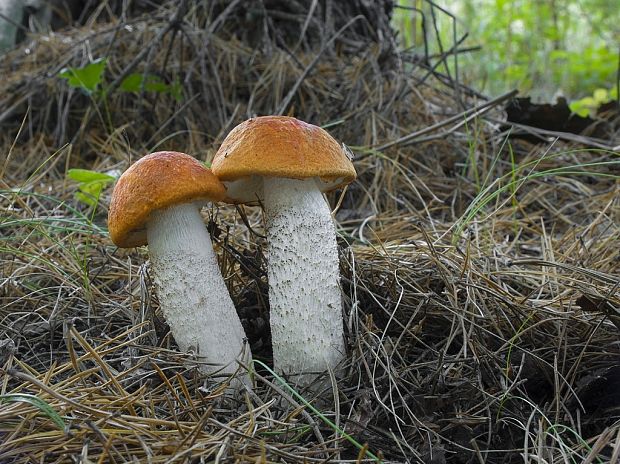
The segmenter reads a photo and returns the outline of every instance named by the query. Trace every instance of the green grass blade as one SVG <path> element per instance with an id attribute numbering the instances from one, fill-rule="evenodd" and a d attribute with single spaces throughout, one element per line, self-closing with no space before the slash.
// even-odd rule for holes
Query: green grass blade
<path id="1" fill-rule="evenodd" d="M 356 439 L 344 431 L 330 420 L 302 396 L 281 377 L 278 375 L 269 367 L 262 362 L 254 359 L 252 362 L 260 365 L 264 368 L 292 395 L 314 413 L 333 430 L 337 432 L 353 445 L 359 450 L 365 449 L 363 445 L 359 443 Z M 366 454 L 371 458 L 378 463 L 382 463 L 379 457 L 367 450 L 366 449 Z"/>
<path id="2" fill-rule="evenodd" d="M 34 395 L 28 394 L 15 393 L 11 394 L 0 395 L 0 403 L 4 402 L 13 403 L 18 402 L 27 403 L 37 408 L 45 415 L 53 421 L 61 430 L 65 430 L 66 424 L 60 415 L 45 401 Z"/>

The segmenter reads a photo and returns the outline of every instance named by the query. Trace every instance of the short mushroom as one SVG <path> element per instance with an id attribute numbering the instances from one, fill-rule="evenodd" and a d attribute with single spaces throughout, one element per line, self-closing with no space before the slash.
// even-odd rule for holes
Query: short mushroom
<path id="1" fill-rule="evenodd" d="M 210 237 L 198 210 L 206 202 L 224 200 L 226 193 L 225 188 L 209 169 L 191 156 L 176 152 L 158 152 L 143 157 L 123 173 L 114 189 L 109 210 L 108 225 L 111 239 L 118 247 L 129 248 L 147 244 L 160 305 L 175 340 L 183 351 L 195 350 L 200 358 L 208 363 L 203 370 L 210 373 L 217 371 L 229 375 L 238 370 L 237 359 L 248 363 L 250 356 L 242 326 L 219 269 Z"/>
<path id="2" fill-rule="evenodd" d="M 268 248 L 268 273 L 274 367 L 283 374 L 303 374 L 297 379 L 302 385 L 311 378 L 304 374 L 334 368 L 341 360 L 345 353 L 338 253 L 335 227 L 328 204 L 322 193 L 347 184 L 356 178 L 356 173 L 350 158 L 344 148 L 323 129 L 291 117 L 265 116 L 248 120 L 235 127 L 222 143 L 212 163 L 212 171 L 228 188 L 228 198 L 238 203 L 261 201 L 265 207 Z"/>

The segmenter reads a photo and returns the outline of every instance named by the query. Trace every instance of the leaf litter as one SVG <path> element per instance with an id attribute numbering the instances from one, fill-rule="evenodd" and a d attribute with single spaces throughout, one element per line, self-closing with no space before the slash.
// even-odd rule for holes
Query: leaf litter
<path id="1" fill-rule="evenodd" d="M 615 462 L 620 454 L 619 362 L 620 164 L 614 141 L 551 137 L 538 144 L 510 138 L 502 106 L 514 93 L 490 99 L 467 87 L 441 63 L 459 56 L 452 51 L 434 57 L 412 50 L 401 51 L 389 26 L 387 3 L 275 2 L 163 2 L 153 11 L 118 12 L 114 2 L 92 11 L 87 21 L 45 36 L 33 36 L 0 60 L 0 239 L 0 462 L 368 462 L 497 463 L 524 462 Z M 148 151 L 173 149 L 190 153 L 208 164 L 226 133 L 244 118 L 273 113 L 288 114 L 323 126 L 351 150 L 359 177 L 348 189 L 329 194 L 338 226 L 348 351 L 344 377 L 333 384 L 337 401 L 327 406 L 303 391 L 296 392 L 320 408 L 311 410 L 257 362 L 255 390 L 237 399 L 225 398 L 225 379 L 203 378 L 192 355 L 179 353 L 158 310 L 145 250 L 117 250 L 107 237 L 106 218 L 111 189 L 104 184 L 88 202 L 79 201 L 80 183 L 70 178 L 70 168 L 105 173 L 122 171 Z M 263 215 L 259 208 L 215 205 L 203 211 L 226 280 L 257 360 L 271 366 Z M 100 82 L 89 81 L 90 93 L 68 84 L 61 71 L 105 62 Z M 159 83 L 157 92 L 135 82 Z M 120 88 L 130 75 L 131 93 Z M 324 20 L 327 3 L 335 20 Z"/>

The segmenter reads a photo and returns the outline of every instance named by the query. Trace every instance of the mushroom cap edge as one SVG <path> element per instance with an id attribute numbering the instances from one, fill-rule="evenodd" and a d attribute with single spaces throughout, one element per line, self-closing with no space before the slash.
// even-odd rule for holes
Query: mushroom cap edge
<path id="1" fill-rule="evenodd" d="M 317 178 L 319 187 L 324 193 L 354 181 L 357 175 L 350 157 L 342 146 L 326 131 L 319 127 L 288 116 L 262 116 L 249 119 L 234 127 L 222 143 L 212 162 L 212 171 L 222 181 L 236 184 L 229 194 L 229 200 L 236 201 L 234 192 L 243 192 L 242 197 L 261 196 L 259 192 L 255 192 L 256 182 L 252 182 L 252 177 L 282 177 L 294 179 Z M 253 192 L 242 191 L 250 188 Z"/>
<path id="2" fill-rule="evenodd" d="M 130 248 L 147 244 L 146 224 L 152 211 L 184 203 L 203 201 L 223 201 L 226 197 L 226 188 L 208 168 L 191 156 L 180 152 L 164 151 L 149 154 L 141 158 L 127 169 L 118 180 L 113 191 L 108 214 L 108 226 L 110 237 L 115 244 L 122 248 Z"/>

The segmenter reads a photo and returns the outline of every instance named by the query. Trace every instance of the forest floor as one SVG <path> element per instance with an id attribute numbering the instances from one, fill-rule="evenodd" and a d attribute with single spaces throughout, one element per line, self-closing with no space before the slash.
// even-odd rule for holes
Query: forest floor
<path id="1" fill-rule="evenodd" d="M 520 129 L 506 126 L 503 105 L 513 94 L 490 100 L 438 71 L 441 67 L 399 48 L 381 30 L 382 22 L 368 22 L 376 34 L 363 34 L 357 19 L 329 25 L 267 11 L 254 29 L 234 1 L 229 8 L 209 9 L 191 1 L 189 12 L 165 1 L 155 12 L 92 19 L 88 24 L 45 36 L 34 36 L 0 59 L 0 321 L 0 462 L 427 462 L 431 463 L 612 462 L 620 461 L 620 161 L 617 142 L 539 133 L 536 143 L 515 137 Z M 108 238 L 106 220 L 113 181 L 68 169 L 79 168 L 115 177 L 146 152 L 167 149 L 182 151 L 208 162 L 229 130 L 248 116 L 285 113 L 322 126 L 352 150 L 359 178 L 346 189 L 329 194 L 339 235 L 347 349 L 343 378 L 331 379 L 336 396 L 329 406 L 272 374 L 263 215 L 260 208 L 218 204 L 203 210 L 229 290 L 246 330 L 255 358 L 255 386 L 237 399 L 225 398 L 225 384 L 201 375 L 191 354 L 180 354 L 158 309 L 145 248 L 121 251 Z M 68 67 L 73 76 L 93 72 L 78 82 L 59 76 Z"/>

